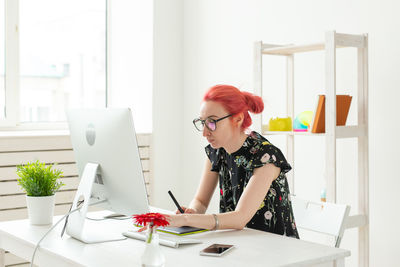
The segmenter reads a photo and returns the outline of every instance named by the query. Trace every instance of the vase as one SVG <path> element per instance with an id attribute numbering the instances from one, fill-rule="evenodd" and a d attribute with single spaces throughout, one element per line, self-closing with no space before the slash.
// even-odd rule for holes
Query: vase
<path id="1" fill-rule="evenodd" d="M 50 196 L 26 196 L 27 205 L 28 211 L 28 215 L 31 225 L 43 225 L 52 224 L 53 220 L 54 209 L 55 203 L 55 195 Z"/>
<path id="2" fill-rule="evenodd" d="M 159 242 L 159 236 L 157 232 L 155 227 L 149 227 L 147 230 L 146 236 L 145 247 L 144 251 L 141 257 L 141 266 L 144 267 L 160 267 L 164 266 L 165 262 L 165 258 L 160 247 Z"/>

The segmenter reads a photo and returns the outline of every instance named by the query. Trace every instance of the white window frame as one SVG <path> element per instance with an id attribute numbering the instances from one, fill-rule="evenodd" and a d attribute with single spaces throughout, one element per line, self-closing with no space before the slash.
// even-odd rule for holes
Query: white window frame
<path id="1" fill-rule="evenodd" d="M 18 32 L 19 22 L 19 0 L 5 0 L 5 52 L 6 50 L 5 59 L 5 102 L 6 110 L 5 119 L 0 120 L 0 126 L 5 127 L 16 126 L 19 116 L 18 111 L 19 113 L 19 36 Z"/>
<path id="2" fill-rule="evenodd" d="M 19 78 L 20 80 L 19 57 L 19 0 L 5 0 L 5 96 L 6 94 L 5 101 L 6 113 L 5 119 L 0 119 L 0 131 L 38 130 L 65 130 L 69 128 L 67 122 L 57 122 L 39 123 L 35 122 L 29 123 L 20 123 L 19 115 L 20 101 L 19 95 L 20 89 Z M 110 21 L 109 13 L 111 0 L 106 0 L 106 84 L 106 99 L 105 106 L 107 107 L 110 97 L 109 87 L 110 83 L 109 63 L 110 59 Z"/>

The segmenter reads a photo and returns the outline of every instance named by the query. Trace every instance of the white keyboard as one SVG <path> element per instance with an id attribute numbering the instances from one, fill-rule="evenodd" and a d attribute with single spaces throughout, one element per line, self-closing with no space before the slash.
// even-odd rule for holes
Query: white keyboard
<path id="1" fill-rule="evenodd" d="M 202 243 L 202 241 L 200 240 L 189 238 L 177 236 L 172 236 L 164 234 L 159 234 L 159 243 L 162 245 L 175 248 L 179 247 L 179 245 L 184 244 L 193 244 Z M 141 232 L 131 231 L 121 233 L 126 237 L 140 240 L 145 241 L 146 239 L 146 234 Z"/>

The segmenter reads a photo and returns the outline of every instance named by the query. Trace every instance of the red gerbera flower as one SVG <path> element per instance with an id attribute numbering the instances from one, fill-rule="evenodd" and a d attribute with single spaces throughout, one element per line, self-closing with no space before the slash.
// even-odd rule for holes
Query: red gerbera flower
<path id="1" fill-rule="evenodd" d="M 164 215 L 163 215 L 159 213 L 145 213 L 147 214 L 133 215 L 132 218 L 133 218 L 135 223 L 139 225 L 146 226 L 144 225 L 149 224 L 148 227 L 148 233 L 146 242 L 150 244 L 153 236 L 153 229 L 155 230 L 156 227 L 161 226 L 165 226 L 169 225 L 169 223 Z"/>
<path id="2" fill-rule="evenodd" d="M 165 226 L 169 225 L 169 223 L 164 215 L 163 215 L 159 213 L 145 213 L 147 214 L 133 215 L 132 217 L 137 224 L 144 226 L 148 223 L 150 223 L 151 227 L 156 226 Z"/>

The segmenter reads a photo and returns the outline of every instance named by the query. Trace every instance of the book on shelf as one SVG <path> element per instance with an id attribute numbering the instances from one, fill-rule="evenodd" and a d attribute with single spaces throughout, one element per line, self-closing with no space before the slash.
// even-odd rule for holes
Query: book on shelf
<path id="1" fill-rule="evenodd" d="M 325 95 L 319 95 L 318 98 L 317 105 L 315 110 L 310 128 L 312 133 L 325 133 Z M 342 126 L 346 124 L 346 122 L 351 102 L 353 96 L 347 95 L 336 95 L 336 126 Z"/>

